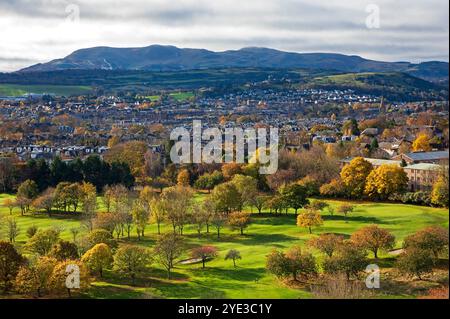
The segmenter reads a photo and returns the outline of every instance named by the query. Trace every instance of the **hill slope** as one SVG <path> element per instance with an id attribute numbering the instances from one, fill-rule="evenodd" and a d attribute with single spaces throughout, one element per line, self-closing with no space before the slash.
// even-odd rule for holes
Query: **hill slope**
<path id="1" fill-rule="evenodd" d="M 233 50 L 221 52 L 215 52 L 202 49 L 182 49 L 172 46 L 153 45 L 148 47 L 138 48 L 125 48 L 97 47 L 78 50 L 64 58 L 51 61 L 47 63 L 34 65 L 20 71 L 26 72 L 39 71 L 52 71 L 73 69 L 84 70 L 133 70 L 156 71 L 171 71 L 218 68 L 276 68 L 283 69 L 302 68 L 328 70 L 332 70 L 344 72 L 404 72 L 431 81 L 448 81 L 448 62 L 426 62 L 419 64 L 414 64 L 407 62 L 383 62 L 370 60 L 357 56 L 329 53 L 294 53 L 265 48 L 246 48 L 239 50 Z"/>
<path id="2" fill-rule="evenodd" d="M 334 75 L 315 77 L 302 86 L 307 88 L 334 89 L 352 89 L 358 92 L 383 96 L 395 100 L 409 100 L 436 99 L 436 100 L 448 98 L 448 91 L 442 87 L 436 84 L 404 73 L 396 72 L 388 72 L 384 73 L 354 73 Z"/>

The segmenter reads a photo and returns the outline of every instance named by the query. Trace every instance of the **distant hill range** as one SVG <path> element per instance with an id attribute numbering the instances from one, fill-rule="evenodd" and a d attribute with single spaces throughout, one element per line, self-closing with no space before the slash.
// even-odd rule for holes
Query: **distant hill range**
<path id="1" fill-rule="evenodd" d="M 265 48 L 246 48 L 221 52 L 215 52 L 202 49 L 183 49 L 172 46 L 153 45 L 148 47 L 138 48 L 125 48 L 97 47 L 78 50 L 66 57 L 41 64 L 37 64 L 21 70 L 19 72 L 40 72 L 70 70 L 128 70 L 151 71 L 178 71 L 227 68 L 259 68 L 292 69 L 298 68 L 316 70 L 329 70 L 350 73 L 373 72 L 400 72 L 429 81 L 444 84 L 448 82 L 449 72 L 449 64 L 445 62 L 432 61 L 415 64 L 408 62 L 385 62 L 369 60 L 358 56 L 350 56 L 341 54 L 325 53 L 294 53 Z"/>

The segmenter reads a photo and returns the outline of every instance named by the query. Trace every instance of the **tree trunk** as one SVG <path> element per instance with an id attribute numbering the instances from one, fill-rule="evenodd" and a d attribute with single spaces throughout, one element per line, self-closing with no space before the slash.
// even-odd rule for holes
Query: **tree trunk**
<path id="1" fill-rule="evenodd" d="M 217 229 L 217 238 L 220 238 L 220 231 L 221 230 Z"/>
<path id="2" fill-rule="evenodd" d="M 207 259 L 203 258 L 202 257 L 203 270 L 205 267 L 205 260 Z"/>
<path id="3" fill-rule="evenodd" d="M 243 228 L 241 228 L 240 231 L 241 235 L 244 235 Z"/>
<path id="4" fill-rule="evenodd" d="M 236 262 L 234 258 L 233 259 L 233 263 L 235 268 L 236 268 Z"/>
<path id="5" fill-rule="evenodd" d="M 159 236 L 161 234 L 160 229 L 160 223 L 157 223 L 158 233 Z"/>
<path id="6" fill-rule="evenodd" d="M 309 231 L 309 234 L 312 234 L 312 230 L 311 227 L 308 227 Z"/>

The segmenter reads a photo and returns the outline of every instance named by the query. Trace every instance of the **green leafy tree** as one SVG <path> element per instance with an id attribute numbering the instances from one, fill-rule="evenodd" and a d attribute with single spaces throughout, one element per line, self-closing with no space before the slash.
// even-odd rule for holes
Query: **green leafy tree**
<path id="1" fill-rule="evenodd" d="M 44 256 L 49 254 L 54 245 L 58 242 L 60 238 L 60 234 L 59 230 L 55 229 L 48 229 L 44 230 L 40 230 L 27 242 L 26 246 L 28 250 L 39 255 Z"/>
<path id="2" fill-rule="evenodd" d="M 297 281 L 299 276 L 306 278 L 306 279 L 317 274 L 317 267 L 315 259 L 310 253 L 303 253 L 299 246 L 294 246 L 285 253 L 274 249 L 267 257 L 266 268 L 269 272 L 280 278 L 284 278 L 291 275 L 293 280 Z"/>
<path id="3" fill-rule="evenodd" d="M 135 225 L 136 231 L 138 236 L 138 240 L 145 236 L 145 228 L 149 221 L 150 217 L 150 212 L 141 201 L 136 201 L 133 206 L 132 211 L 132 218 Z"/>
<path id="4" fill-rule="evenodd" d="M 78 249 L 77 245 L 73 243 L 68 241 L 61 240 L 53 246 L 49 254 L 49 256 L 53 257 L 59 261 L 68 260 L 74 260 L 79 258 Z"/>
<path id="5" fill-rule="evenodd" d="M 239 212 L 246 205 L 252 205 L 252 199 L 257 195 L 258 191 L 257 186 L 257 180 L 251 176 L 247 176 L 239 174 L 233 176 L 231 181 L 238 191 L 240 195 L 240 199 L 242 200 L 241 207 L 238 208 Z"/>
<path id="6" fill-rule="evenodd" d="M 23 216 L 27 211 L 28 213 L 30 205 L 34 199 L 38 196 L 39 192 L 37 184 L 32 180 L 25 180 L 19 187 L 17 193 L 17 202 L 21 208 L 22 214 Z"/>
<path id="7" fill-rule="evenodd" d="M 428 251 L 432 252 L 435 258 L 438 259 L 440 254 L 447 250 L 448 252 L 449 240 L 449 233 L 448 229 L 438 226 L 431 226 L 416 232 L 416 233 L 405 238 L 403 245 L 405 249 L 414 248 Z"/>
<path id="8" fill-rule="evenodd" d="M 236 186 L 231 182 L 226 182 L 215 187 L 210 196 L 211 200 L 214 204 L 215 210 L 223 212 L 227 214 L 231 213 L 233 211 L 238 211 L 242 210 L 243 204 L 243 200 L 241 194 L 238 190 Z"/>
<path id="9" fill-rule="evenodd" d="M 86 236 L 83 241 L 85 245 L 86 250 L 88 250 L 99 244 L 103 243 L 107 245 L 112 249 L 116 248 L 117 247 L 117 243 L 114 238 L 110 232 L 104 229 L 94 229 L 93 231 L 89 232 Z"/>
<path id="10" fill-rule="evenodd" d="M 297 184 L 291 184 L 280 188 L 280 194 L 284 199 L 287 205 L 295 210 L 296 216 L 299 209 L 309 204 L 308 196 L 307 192 L 307 188 L 301 185 Z"/>
<path id="11" fill-rule="evenodd" d="M 114 270 L 118 271 L 118 272 L 128 276 L 132 279 L 132 284 L 134 285 L 137 276 L 146 270 L 146 268 L 152 261 L 150 252 L 145 248 L 137 246 L 126 245 L 119 248 L 114 256 Z"/>
<path id="12" fill-rule="evenodd" d="M 417 276 L 421 281 L 423 275 L 432 271 L 434 263 L 433 257 L 430 251 L 421 249 L 414 248 L 410 248 L 401 253 L 397 260 L 396 267 L 403 273 Z"/>
<path id="13" fill-rule="evenodd" d="M 21 266 L 24 264 L 25 260 L 17 251 L 14 246 L 10 243 L 5 241 L 0 241 L 0 281 L 5 294 L 10 288 L 11 284 L 14 280 Z"/>
<path id="14" fill-rule="evenodd" d="M 368 263 L 365 250 L 349 242 L 344 242 L 336 251 L 336 253 L 331 257 L 326 259 L 323 264 L 323 268 L 325 273 L 332 274 L 341 273 L 345 274 L 348 281 L 352 275 L 357 277 L 366 267 Z"/>
<path id="15" fill-rule="evenodd" d="M 100 277 L 103 277 L 103 270 L 110 268 L 113 262 L 113 258 L 111 250 L 109 246 L 103 243 L 99 243 L 101 244 L 97 244 L 83 255 L 81 261 L 94 273 L 98 273 Z"/>

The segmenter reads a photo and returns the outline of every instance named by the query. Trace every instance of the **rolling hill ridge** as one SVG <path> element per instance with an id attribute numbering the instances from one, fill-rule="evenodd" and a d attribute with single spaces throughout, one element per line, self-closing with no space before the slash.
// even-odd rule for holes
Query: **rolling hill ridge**
<path id="1" fill-rule="evenodd" d="M 218 52 L 209 51 L 204 49 L 183 49 L 172 46 L 151 45 L 147 47 L 137 48 L 125 48 L 97 47 L 78 50 L 66 57 L 41 64 L 37 64 L 21 70 L 20 72 L 52 71 L 69 70 L 129 70 L 152 71 L 175 71 L 196 70 L 218 68 L 264 68 L 287 69 L 303 68 L 317 70 L 329 70 L 352 73 L 371 72 L 403 72 L 419 78 L 434 82 L 448 82 L 449 64 L 445 62 L 432 61 L 415 64 L 408 62 L 385 62 L 369 60 L 358 56 L 329 53 L 297 53 L 287 52 L 266 48 L 260 48 L 254 47 Z"/>

